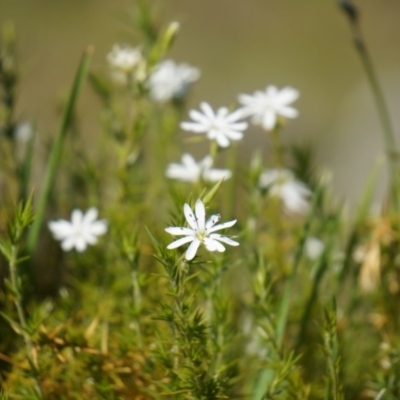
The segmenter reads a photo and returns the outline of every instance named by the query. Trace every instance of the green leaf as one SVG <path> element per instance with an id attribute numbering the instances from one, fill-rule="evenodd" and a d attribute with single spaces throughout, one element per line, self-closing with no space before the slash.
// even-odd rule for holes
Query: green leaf
<path id="1" fill-rule="evenodd" d="M 9 323 L 11 327 L 16 333 L 21 335 L 23 330 L 19 323 L 15 321 L 11 318 L 1 311 L 0 310 L 0 315 Z"/>
<path id="2" fill-rule="evenodd" d="M 39 238 L 40 230 L 44 221 L 46 208 L 50 197 L 55 180 L 56 174 L 61 156 L 64 140 L 72 119 L 73 112 L 84 82 L 87 76 L 91 58 L 93 51 L 93 47 L 88 47 L 84 52 L 75 77 L 68 100 L 65 106 L 59 129 L 52 148 L 46 170 L 43 187 L 39 198 L 37 212 L 37 217 L 30 230 L 28 237 L 27 247 L 29 252 L 32 253 L 36 247 Z"/>
<path id="3" fill-rule="evenodd" d="M 224 180 L 224 178 L 223 178 L 218 182 L 216 183 L 204 197 L 203 200 L 205 206 L 208 206 L 212 201 L 216 195 L 218 191 Z"/>

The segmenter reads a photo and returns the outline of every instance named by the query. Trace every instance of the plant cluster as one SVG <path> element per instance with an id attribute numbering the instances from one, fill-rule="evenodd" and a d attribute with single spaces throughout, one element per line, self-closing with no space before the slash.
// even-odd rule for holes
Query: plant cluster
<path id="1" fill-rule="evenodd" d="M 145 1 L 136 2 L 134 26 L 142 36 L 141 45 L 116 44 L 105 58 L 109 71 L 105 74 L 90 70 L 91 46 L 85 50 L 69 94 L 63 106 L 59 129 L 48 146 L 33 124 L 19 119 L 15 106 L 20 78 L 14 29 L 5 25 L 0 52 L 0 270 L 5 284 L 1 288 L 0 363 L 1 399 L 306 399 L 398 399 L 400 395 L 400 357 L 399 312 L 400 288 L 398 167 L 393 156 L 394 140 L 382 94 L 360 31 L 358 12 L 349 0 L 339 3 L 349 19 L 382 122 L 391 179 L 386 201 L 374 213 L 371 208 L 378 167 L 374 168 L 355 213 L 350 217 L 332 192 L 329 178 L 314 165 L 311 149 L 287 145 L 284 126 L 299 116 L 295 103 L 300 94 L 295 88 L 270 85 L 251 94 L 241 94 L 228 105 L 216 109 L 207 101 L 188 111 L 187 104 L 192 86 L 201 79 L 200 69 L 166 58 L 180 28 L 176 21 L 164 27 L 155 22 L 153 8 Z M 100 128 L 88 147 L 80 127 L 76 104 L 84 82 L 88 82 L 101 103 Z M 259 134 L 269 156 L 255 149 L 248 165 L 237 154 L 247 135 Z M 210 149 L 198 159 L 186 150 L 202 142 Z M 34 176 L 42 153 L 48 154 L 41 183 Z"/>

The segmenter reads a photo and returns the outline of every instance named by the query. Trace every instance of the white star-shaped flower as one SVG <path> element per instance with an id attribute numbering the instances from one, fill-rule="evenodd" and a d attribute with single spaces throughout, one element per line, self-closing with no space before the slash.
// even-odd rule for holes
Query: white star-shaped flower
<path id="1" fill-rule="evenodd" d="M 256 91 L 253 95 L 243 94 L 239 95 L 239 101 L 243 106 L 242 110 L 245 115 L 251 117 L 253 124 L 260 125 L 266 130 L 270 130 L 274 129 L 278 121 L 278 117 L 288 118 L 290 119 L 298 117 L 298 111 L 289 105 L 299 98 L 300 93 L 295 89 L 290 87 L 286 87 L 280 90 L 276 86 L 270 85 L 263 91 Z"/>
<path id="2" fill-rule="evenodd" d="M 167 102 L 173 99 L 178 99 L 183 97 L 186 93 L 190 85 L 199 79 L 200 75 L 200 70 L 187 64 L 178 64 L 171 60 L 165 60 L 157 65 L 154 70 L 149 79 L 150 96 L 151 96 L 153 100 L 160 102 Z"/>
<path id="3" fill-rule="evenodd" d="M 272 169 L 265 171 L 260 175 L 259 182 L 259 187 L 262 188 L 268 189 L 270 195 L 280 197 L 287 211 L 296 214 L 306 214 L 309 209 L 309 198 L 312 192 L 310 190 L 305 184 L 295 179 L 294 175 L 290 170 L 284 169 Z"/>
<path id="4" fill-rule="evenodd" d="M 224 169 L 212 169 L 213 161 L 212 156 L 206 156 L 204 159 L 197 163 L 193 156 L 187 153 L 183 154 L 181 159 L 182 163 L 181 164 L 175 163 L 170 163 L 165 174 L 168 178 L 175 179 L 186 182 L 198 182 L 202 180 L 210 182 L 217 182 L 224 178 L 225 179 L 229 179 L 232 175 L 231 171 Z"/>
<path id="5" fill-rule="evenodd" d="M 231 113 L 230 114 L 228 108 L 224 107 L 219 108 L 216 113 L 207 102 L 202 102 L 200 105 L 202 112 L 195 110 L 190 110 L 189 114 L 194 122 L 182 122 L 180 126 L 184 130 L 200 134 L 205 133 L 210 140 L 215 140 L 218 145 L 223 148 L 229 147 L 230 141 L 236 141 L 242 139 L 243 135 L 242 131 L 246 130 L 249 125 L 245 122 L 240 120 L 243 119 L 243 114 L 241 110 L 237 110 Z"/>
<path id="6" fill-rule="evenodd" d="M 98 210 L 95 208 L 90 208 L 84 215 L 81 210 L 77 209 L 73 210 L 71 216 L 71 221 L 64 220 L 50 221 L 48 226 L 55 239 L 61 241 L 61 246 L 64 251 L 68 251 L 74 248 L 79 252 L 85 251 L 88 245 L 92 245 L 97 243 L 97 237 L 107 232 L 107 224 L 105 220 L 96 220 L 98 216 Z"/>
<path id="7" fill-rule="evenodd" d="M 225 252 L 225 248 L 221 242 L 233 246 L 237 246 L 240 244 L 225 236 L 213 232 L 215 232 L 232 226 L 237 222 L 234 220 L 217 225 L 215 225 L 220 219 L 220 215 L 213 215 L 206 221 L 205 207 L 201 200 L 197 200 L 194 213 L 188 204 L 184 204 L 184 214 L 189 227 L 169 227 L 165 229 L 169 234 L 176 236 L 185 236 L 167 245 L 167 249 L 173 249 L 179 247 L 187 243 L 190 243 L 185 255 L 186 260 L 191 260 L 194 258 L 199 247 L 202 243 L 209 251 Z"/>

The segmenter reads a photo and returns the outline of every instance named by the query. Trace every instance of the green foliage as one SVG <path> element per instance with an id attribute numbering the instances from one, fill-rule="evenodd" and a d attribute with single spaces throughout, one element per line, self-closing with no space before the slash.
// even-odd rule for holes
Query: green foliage
<path id="1" fill-rule="evenodd" d="M 389 190 L 391 205 L 372 215 L 370 209 L 380 164 L 374 167 L 358 207 L 349 218 L 315 162 L 311 145 L 288 150 L 283 147 L 284 120 L 280 118 L 274 130 L 266 133 L 272 151 L 266 160 L 258 148 L 247 167 L 237 156 L 234 146 L 223 150 L 212 140 L 209 155 L 215 164 L 228 160 L 233 177 L 208 183 L 201 173 L 190 182 L 176 182 L 165 177 L 166 167 L 184 151 L 177 134 L 187 112 L 186 91 L 170 101 L 157 103 L 150 93 L 149 80 L 158 63 L 166 57 L 178 33 L 178 23 L 162 24 L 155 16 L 156 9 L 150 1 L 135 1 L 133 24 L 143 39 L 139 64 L 122 70 L 117 77 L 89 70 L 92 49 L 87 49 L 80 63 L 68 99 L 62 111 L 60 127 L 53 139 L 34 142 L 35 135 L 29 138 L 22 153 L 16 131 L 15 99 L 19 74 L 16 52 L 16 36 L 12 27 L 5 26 L 0 55 L 1 110 L 0 115 L 0 187 L 6 187 L 7 196 L 0 194 L 0 265 L 4 280 L 0 292 L 1 317 L 0 334 L 0 374 L 3 391 L 0 399 L 178 399 L 193 400 L 244 398 L 249 399 L 400 399 L 400 300 L 400 225 L 393 180 Z M 193 260 L 186 260 L 187 244 L 171 249 L 166 248 L 174 240 L 165 228 L 189 226 L 183 211 L 184 203 L 194 208 L 198 199 L 204 202 L 208 218 L 238 221 L 222 234 L 240 243 L 220 253 L 204 240 L 211 232 L 198 228 L 184 231 L 202 243 Z M 85 251 L 61 251 L 69 246 L 51 238 L 46 227 L 54 219 L 77 240 L 82 239 L 85 230 L 64 220 L 75 209 L 87 210 L 93 206 L 99 208 L 98 226 L 108 226 L 103 237 L 92 232 Z M 290 211 L 277 187 L 259 185 L 264 170 L 284 168 L 291 162 L 296 179 L 301 179 L 306 212 Z M 87 148 L 75 110 L 80 91 L 87 79 L 103 105 L 97 137 Z M 41 142 L 51 143 L 41 191 L 31 171 L 40 167 Z M 341 3 L 352 24 L 359 23 L 352 5 L 348 2 Z"/>

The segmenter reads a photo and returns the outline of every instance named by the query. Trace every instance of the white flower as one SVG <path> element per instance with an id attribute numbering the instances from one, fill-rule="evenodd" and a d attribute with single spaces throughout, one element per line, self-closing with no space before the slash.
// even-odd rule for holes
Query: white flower
<path id="1" fill-rule="evenodd" d="M 212 169 L 213 160 L 211 156 L 206 156 L 204 159 L 197 163 L 193 157 L 189 153 L 184 153 L 181 158 L 182 164 L 174 163 L 169 164 L 165 175 L 169 178 L 187 182 L 198 182 L 201 180 L 212 182 L 219 182 L 222 178 L 229 179 L 233 173 L 226 169 Z"/>
<path id="2" fill-rule="evenodd" d="M 323 251 L 325 247 L 324 243 L 319 239 L 315 237 L 309 237 L 306 239 L 305 246 L 305 252 L 307 256 L 310 260 L 315 260 L 319 258 Z"/>
<path id="3" fill-rule="evenodd" d="M 279 91 L 275 86 L 270 85 L 263 91 L 256 91 L 253 95 L 243 94 L 239 95 L 239 102 L 244 106 L 242 110 L 245 115 L 251 117 L 254 124 L 261 125 L 266 130 L 270 130 L 274 129 L 278 121 L 278 116 L 286 118 L 296 118 L 298 115 L 298 111 L 289 105 L 299 97 L 299 93 L 296 89 L 289 87 L 285 87 Z"/>
<path id="4" fill-rule="evenodd" d="M 15 137 L 18 141 L 23 142 L 27 142 L 31 139 L 34 134 L 34 130 L 33 125 L 29 122 L 21 122 L 16 125 L 15 132 Z"/>
<path id="5" fill-rule="evenodd" d="M 151 75 L 149 79 L 150 96 L 155 100 L 161 102 L 166 102 L 176 98 L 182 98 L 186 93 L 189 86 L 200 78 L 200 70 L 187 64 L 177 64 L 171 60 L 165 60 L 157 65 L 154 71 Z"/>
<path id="6" fill-rule="evenodd" d="M 96 208 L 90 208 L 84 215 L 81 210 L 76 209 L 72 211 L 71 217 L 71 221 L 64 220 L 50 221 L 48 226 L 55 239 L 61 241 L 61 246 L 64 251 L 68 251 L 74 248 L 79 252 L 82 252 L 86 250 L 87 245 L 92 245 L 97 243 L 97 236 L 103 235 L 107 230 L 107 224 L 105 220 L 97 220 L 98 212 Z"/>
<path id="7" fill-rule="evenodd" d="M 238 242 L 234 241 L 227 237 L 213 232 L 215 232 L 232 226 L 236 223 L 236 219 L 219 225 L 215 225 L 220 219 L 220 215 L 213 215 L 206 222 L 205 208 L 203 203 L 201 200 L 197 200 L 195 207 L 195 215 L 188 204 L 184 204 L 184 214 L 189 227 L 169 227 L 165 229 L 169 234 L 176 236 L 185 236 L 171 243 L 166 247 L 169 249 L 173 249 L 187 243 L 191 243 L 186 252 L 185 256 L 186 260 L 192 260 L 195 256 L 200 244 L 202 244 L 210 251 L 225 252 L 225 247 L 219 242 L 222 242 L 232 246 L 239 246 Z"/>
<path id="8" fill-rule="evenodd" d="M 303 183 L 295 179 L 294 175 L 290 170 L 284 169 L 270 169 L 262 173 L 259 180 L 259 187 L 268 189 L 270 195 L 280 197 L 287 211 L 298 214 L 306 214 L 309 209 L 309 199 L 311 192 L 309 188 Z"/>
<path id="9" fill-rule="evenodd" d="M 225 148 L 229 146 L 231 140 L 236 141 L 242 139 L 243 135 L 242 131 L 246 130 L 248 126 L 247 122 L 240 121 L 243 117 L 242 110 L 237 110 L 231 113 L 229 111 L 226 107 L 219 108 L 216 113 L 208 103 L 202 102 L 200 105 L 202 112 L 195 110 L 191 110 L 189 113 L 190 117 L 196 122 L 182 122 L 180 126 L 184 130 L 200 134 L 205 133 L 210 140 L 215 140 L 220 147 Z"/>
<path id="10" fill-rule="evenodd" d="M 107 59 L 111 67 L 122 71 L 126 73 L 130 73 L 136 67 L 140 64 L 143 59 L 142 53 L 139 48 L 134 48 L 130 46 L 126 45 L 121 45 L 115 44 L 112 48 L 111 52 L 107 54 Z"/>
<path id="11" fill-rule="evenodd" d="M 142 80 L 145 79 L 145 72 L 144 70 L 145 66 L 143 56 L 140 49 L 131 47 L 127 45 L 117 45 L 116 43 L 113 47 L 111 52 L 106 56 L 111 68 L 111 76 L 114 82 L 118 84 L 125 85 L 132 79 Z"/>

